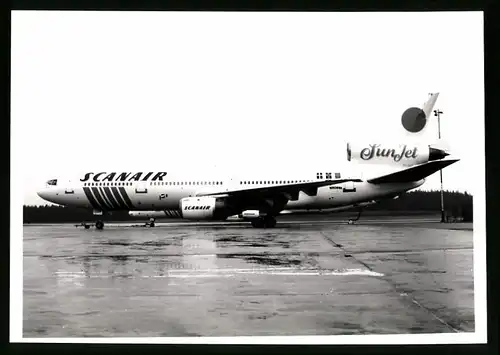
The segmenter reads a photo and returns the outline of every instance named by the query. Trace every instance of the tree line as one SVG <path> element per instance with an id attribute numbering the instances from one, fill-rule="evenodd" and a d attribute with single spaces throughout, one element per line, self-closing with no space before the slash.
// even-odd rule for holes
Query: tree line
<path id="1" fill-rule="evenodd" d="M 37 206 L 25 206 L 23 208 L 23 223 L 79 223 L 84 221 L 88 222 L 100 219 L 108 221 L 130 221 L 138 219 L 129 216 L 127 211 L 115 211 L 103 216 L 94 216 L 92 210 L 73 207 L 65 207 L 53 205 Z M 365 209 L 367 213 L 373 212 L 378 214 L 382 214 L 386 213 L 391 215 L 395 214 L 416 213 L 430 213 L 437 214 L 441 212 L 440 191 L 412 191 L 402 195 L 397 199 L 384 200 Z M 463 218 L 463 221 L 472 222 L 473 218 L 473 198 L 471 194 L 454 191 L 444 191 L 444 204 L 446 215 L 449 216 Z"/>
<path id="2" fill-rule="evenodd" d="M 378 203 L 367 208 L 367 210 L 392 212 L 403 211 L 416 211 L 441 213 L 441 192 L 438 190 L 431 191 L 413 191 L 403 194 L 397 199 L 382 200 Z M 464 222 L 472 222 L 473 218 L 473 196 L 467 193 L 463 193 L 456 191 L 443 191 L 443 203 L 446 216 L 462 218 Z"/>

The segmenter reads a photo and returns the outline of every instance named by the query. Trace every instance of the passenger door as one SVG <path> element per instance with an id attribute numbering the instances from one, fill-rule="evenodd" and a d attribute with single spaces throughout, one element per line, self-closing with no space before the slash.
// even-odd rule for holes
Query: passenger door
<path id="1" fill-rule="evenodd" d="M 343 192 L 346 193 L 356 192 L 356 188 L 355 187 L 354 182 L 350 181 L 343 184 Z"/>
<path id="2" fill-rule="evenodd" d="M 138 194 L 147 194 L 148 192 L 148 183 L 144 182 L 138 182 L 136 185 L 135 189 L 135 193 Z"/>

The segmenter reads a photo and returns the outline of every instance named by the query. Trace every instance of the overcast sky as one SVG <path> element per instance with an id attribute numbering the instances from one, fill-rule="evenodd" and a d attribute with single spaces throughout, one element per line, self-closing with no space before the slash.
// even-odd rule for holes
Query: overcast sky
<path id="1" fill-rule="evenodd" d="M 70 12 L 14 11 L 12 15 L 12 43 L 11 94 L 13 178 L 23 179 L 24 204 L 45 203 L 36 196 L 36 190 L 50 178 L 87 171 L 197 171 L 216 166 L 228 172 L 240 170 L 316 170 L 345 164 L 345 145 L 349 140 L 366 141 L 402 138 L 401 115 L 408 106 L 422 106 L 429 92 L 441 92 L 435 108 L 442 109 L 441 130 L 453 153 L 462 160 L 443 171 L 444 188 L 472 192 L 484 183 L 484 141 L 483 30 L 482 13 L 264 13 Z M 439 174 L 434 174 L 422 188 L 439 189 Z M 437 138 L 437 126 L 433 116 L 430 134 Z"/>

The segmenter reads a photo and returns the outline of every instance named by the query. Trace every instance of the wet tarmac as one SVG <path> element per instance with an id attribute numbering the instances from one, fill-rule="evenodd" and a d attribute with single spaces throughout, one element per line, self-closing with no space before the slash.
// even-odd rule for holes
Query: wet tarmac
<path id="1" fill-rule="evenodd" d="M 133 337 L 289 335 L 385 334 L 474 332 L 473 262 L 472 231 L 467 228 L 444 228 L 442 224 L 427 221 L 403 220 L 384 223 L 376 219 L 353 225 L 343 223 L 284 221 L 274 229 L 254 229 L 243 223 L 224 224 L 160 223 L 154 228 L 136 228 L 129 225 L 108 224 L 104 230 L 76 228 L 72 225 L 24 226 L 23 337 Z"/>

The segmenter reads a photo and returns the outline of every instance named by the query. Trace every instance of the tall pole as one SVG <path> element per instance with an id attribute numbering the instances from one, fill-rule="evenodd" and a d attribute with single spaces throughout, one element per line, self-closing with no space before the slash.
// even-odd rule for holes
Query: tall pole
<path id="1" fill-rule="evenodd" d="M 442 170 L 440 170 L 440 186 L 441 208 L 441 223 L 445 223 L 444 201 L 443 192 L 443 187 Z M 439 110 L 434 110 L 435 116 L 437 116 L 438 120 L 438 138 L 441 139 L 440 128 L 440 116 L 443 112 Z"/>

